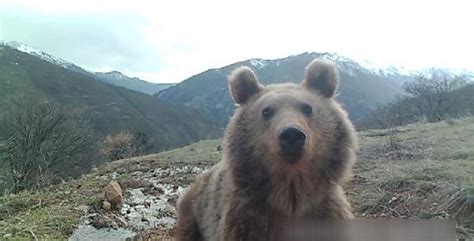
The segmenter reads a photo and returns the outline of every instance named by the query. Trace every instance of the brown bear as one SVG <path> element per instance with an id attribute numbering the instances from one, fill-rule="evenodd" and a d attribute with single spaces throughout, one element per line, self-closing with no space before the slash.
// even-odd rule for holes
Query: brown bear
<path id="1" fill-rule="evenodd" d="M 279 239 L 287 220 L 310 219 L 347 219 L 354 218 L 341 186 L 347 181 L 356 156 L 357 141 L 354 129 L 346 113 L 334 97 L 338 82 L 338 73 L 334 64 L 324 60 L 314 60 L 306 68 L 305 78 L 300 85 L 290 83 L 264 86 L 259 83 L 253 71 L 247 67 L 239 67 L 229 76 L 229 85 L 232 96 L 238 106 L 226 130 L 223 140 L 223 160 L 201 175 L 178 200 L 178 219 L 176 227 L 176 237 L 178 241 L 192 240 L 221 241 L 267 241 Z"/>

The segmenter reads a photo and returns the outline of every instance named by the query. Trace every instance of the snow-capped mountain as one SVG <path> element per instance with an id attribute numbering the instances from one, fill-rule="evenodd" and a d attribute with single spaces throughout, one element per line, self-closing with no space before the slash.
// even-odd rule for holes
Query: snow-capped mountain
<path id="1" fill-rule="evenodd" d="M 262 84 L 273 84 L 291 81 L 297 83 L 304 78 L 304 68 L 311 60 L 318 58 L 330 60 L 335 63 L 340 73 L 341 81 L 338 98 L 345 106 L 353 120 L 358 120 L 379 106 L 395 100 L 397 96 L 405 94 L 402 87 L 403 82 L 414 80 L 417 75 L 431 76 L 432 73 L 441 71 L 439 69 L 417 70 L 393 66 L 379 66 L 368 61 L 357 60 L 331 52 L 317 53 L 313 51 L 278 59 L 267 59 L 255 58 L 231 64 L 221 68 L 211 69 L 191 77 L 174 86 L 158 92 L 157 97 L 171 103 L 176 103 L 194 107 L 204 113 L 214 122 L 224 126 L 234 110 L 234 104 L 228 93 L 227 76 L 234 68 L 244 65 L 248 66 L 255 70 Z M 452 71 L 450 76 L 469 73 L 465 71 Z"/>
<path id="2" fill-rule="evenodd" d="M 336 63 L 337 67 L 348 75 L 356 75 L 361 72 L 369 73 L 400 81 L 404 81 L 409 80 L 416 76 L 421 75 L 428 77 L 441 73 L 446 76 L 453 77 L 458 76 L 462 76 L 468 81 L 474 81 L 474 71 L 462 69 L 431 68 L 425 69 L 412 69 L 401 66 L 381 66 L 367 60 L 358 60 L 346 57 L 333 52 L 316 53 L 311 52 L 300 54 L 317 58 L 321 58 L 330 60 Z M 132 78 L 115 71 L 107 73 L 98 73 L 84 69 L 70 62 L 47 53 L 17 41 L 4 41 L 0 40 L 0 46 L 5 46 L 30 54 L 48 62 L 62 67 L 69 70 L 92 76 L 101 81 L 135 90 L 149 94 L 154 90 L 161 90 L 164 86 L 169 87 L 169 83 L 155 88 L 155 84 L 136 78 Z M 286 61 L 293 61 L 295 57 L 300 55 L 293 55 L 288 57 L 274 60 L 269 60 L 257 58 L 241 62 L 247 64 L 258 70 L 277 68 L 281 65 L 285 65 Z M 137 83 L 143 86 L 143 82 L 152 85 L 152 88 L 136 88 Z M 134 83 L 128 84 L 129 80 Z"/>
<path id="3" fill-rule="evenodd" d="M 126 88 L 121 88 L 99 81 L 92 75 L 87 75 L 64 68 L 29 53 L 19 51 L 13 48 L 0 45 L 0 97 L 0 116 L 13 105 L 11 99 L 25 99 L 25 104 L 38 100 L 50 102 L 80 119 L 86 120 L 91 129 L 90 136 L 91 141 L 99 143 L 108 133 L 118 133 L 126 128 L 131 133 L 145 133 L 150 143 L 150 147 L 163 150 L 178 146 L 182 146 L 206 137 L 218 137 L 222 130 L 216 127 L 193 110 L 183 107 L 178 108 L 158 100 L 152 96 L 133 91 Z M 35 51 L 17 45 L 27 52 Z M 85 163 L 86 165 L 98 163 L 94 161 Z M 43 54 L 40 52 L 32 52 L 37 54 Z"/>
<path id="4" fill-rule="evenodd" d="M 413 76 L 411 77 L 420 76 L 424 76 L 430 78 L 434 75 L 440 75 L 445 76 L 449 78 L 462 77 L 469 81 L 469 80 L 474 81 L 474 70 L 462 69 L 457 69 L 440 67 L 420 68 L 408 68 L 404 66 L 386 66 L 378 65 L 368 60 L 361 60 L 357 62 L 365 68 L 376 74 L 380 75 L 391 76 Z"/>
<path id="5" fill-rule="evenodd" d="M 251 59 L 235 63 L 221 68 L 208 70 L 187 79 L 177 85 L 168 88 L 157 93 L 157 97 L 171 103 L 183 104 L 198 109 L 214 122 L 224 126 L 233 112 L 235 106 L 228 93 L 227 75 L 236 67 L 245 65 L 254 69 L 262 84 L 273 84 L 291 81 L 298 83 L 304 78 L 304 69 L 309 62 L 316 58 L 333 60 L 339 71 L 342 80 L 338 97 L 344 104 L 354 120 L 359 118 L 368 113 L 378 105 L 390 102 L 398 95 L 404 93 L 400 85 L 405 81 L 409 81 L 411 77 L 402 75 L 392 76 L 381 75 L 362 66 L 355 60 L 333 53 L 307 53 L 276 59 Z"/>
<path id="6" fill-rule="evenodd" d="M 41 59 L 53 64 L 58 65 L 64 68 L 78 72 L 88 72 L 76 65 L 70 62 L 54 56 L 37 49 L 34 48 L 23 43 L 15 41 L 0 41 L 0 45 L 6 46 L 31 55 L 35 56 Z"/>
<path id="7" fill-rule="evenodd" d="M 318 54 L 317 53 L 318 57 L 330 60 L 336 63 L 339 68 L 344 68 L 348 69 L 352 68 L 357 69 L 364 69 L 369 71 L 375 74 L 383 76 L 408 76 L 413 77 L 417 76 L 422 75 L 429 78 L 435 75 L 442 75 L 446 76 L 450 78 L 459 77 L 464 77 L 468 79 L 474 80 L 474 71 L 465 69 L 456 69 L 439 67 L 423 68 L 419 69 L 413 68 L 409 68 L 404 66 L 388 65 L 390 66 L 379 65 L 366 59 L 362 60 L 358 60 L 342 56 L 336 53 L 327 52 Z"/>
<path id="8" fill-rule="evenodd" d="M 65 60 L 54 56 L 43 51 L 39 50 L 20 42 L 14 41 L 0 41 L 0 46 L 6 46 L 13 49 L 32 55 L 48 62 L 52 64 L 57 65 L 68 70 L 81 73 L 98 80 L 110 84 L 117 86 L 121 86 L 133 90 L 148 94 L 152 94 L 158 91 L 167 88 L 173 84 L 161 84 L 153 83 L 142 80 L 138 78 L 132 78 L 125 75 L 117 71 L 114 71 L 105 73 L 89 71 L 82 68 L 76 65 L 71 62 Z"/>
<path id="9" fill-rule="evenodd" d="M 428 69 L 424 69 L 414 70 L 410 72 L 410 75 L 414 76 L 418 76 L 419 75 L 424 76 L 428 78 L 432 78 L 435 76 L 441 76 L 449 78 L 458 78 L 456 77 L 462 78 L 467 81 L 470 82 L 474 81 L 474 71 L 472 71 L 464 69 L 458 69 L 436 68 L 426 68 Z"/>

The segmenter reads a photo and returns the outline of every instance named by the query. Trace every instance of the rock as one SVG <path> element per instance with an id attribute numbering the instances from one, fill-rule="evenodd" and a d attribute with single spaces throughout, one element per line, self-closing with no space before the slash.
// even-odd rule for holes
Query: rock
<path id="1" fill-rule="evenodd" d="M 158 193 L 162 195 L 166 193 L 165 192 L 163 189 L 164 188 L 158 187 L 157 188 Z"/>
<path id="2" fill-rule="evenodd" d="M 152 186 L 152 185 L 149 181 L 145 180 L 131 179 L 133 180 L 127 180 L 120 182 L 120 186 L 124 189 L 131 189 L 144 188 Z"/>
<path id="3" fill-rule="evenodd" d="M 166 227 L 170 229 L 175 225 L 176 221 L 176 219 L 171 217 L 162 217 L 164 218 L 160 218 L 157 223 L 162 226 Z"/>
<path id="4" fill-rule="evenodd" d="M 116 216 L 115 218 L 117 223 L 118 223 L 119 227 L 125 227 L 127 226 L 127 222 L 126 222 L 125 218 L 124 218 L 120 216 Z"/>
<path id="5" fill-rule="evenodd" d="M 178 201 L 179 197 L 178 195 L 174 195 L 168 198 L 168 203 L 174 206 L 177 204 L 177 199 Z"/>
<path id="6" fill-rule="evenodd" d="M 140 189 L 130 189 L 126 191 L 129 193 L 127 194 L 129 194 L 127 203 L 132 206 L 141 205 L 143 205 L 146 200 L 147 197 L 146 196 Z"/>
<path id="7" fill-rule="evenodd" d="M 79 211 L 80 211 L 85 214 L 89 211 L 89 207 L 85 205 L 81 205 L 77 207 L 74 208 Z"/>
<path id="8" fill-rule="evenodd" d="M 107 229 L 97 229 L 91 226 L 87 225 L 79 225 L 79 227 L 74 231 L 72 235 L 69 239 L 69 241 L 73 241 L 94 240 L 125 240 L 133 238 L 136 234 L 135 232 L 121 228 L 116 229 L 118 230 L 111 229 L 113 230 Z"/>
<path id="9" fill-rule="evenodd" d="M 93 217 L 92 216 L 91 222 L 92 226 L 97 229 L 106 228 L 111 226 L 108 223 L 108 219 L 103 215 L 97 215 Z"/>
<path id="10" fill-rule="evenodd" d="M 115 181 L 112 181 L 106 186 L 105 191 L 105 200 L 109 202 L 110 204 L 115 205 L 121 204 L 123 199 L 123 195 L 122 190 L 119 184 Z"/>
<path id="11" fill-rule="evenodd" d="M 102 206 L 104 210 L 110 210 L 111 208 L 111 203 L 107 201 L 103 201 Z"/>
<path id="12" fill-rule="evenodd" d="M 117 230 L 119 228 L 118 224 L 114 221 L 112 221 L 110 225 L 114 230 Z"/>

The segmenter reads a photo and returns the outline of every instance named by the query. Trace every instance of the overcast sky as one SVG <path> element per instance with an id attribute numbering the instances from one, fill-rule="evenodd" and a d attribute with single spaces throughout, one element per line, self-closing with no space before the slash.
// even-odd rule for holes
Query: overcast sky
<path id="1" fill-rule="evenodd" d="M 280 1 L 215 1 L 203 0 L 179 1 L 100 1 L 96 0 L 66 1 L 49 0 L 11 1 L 0 0 L 0 39 L 19 41 L 74 63 L 89 70 L 100 71 L 118 70 L 128 75 L 154 82 L 178 82 L 207 69 L 219 67 L 250 58 L 278 58 L 310 51 L 325 52 L 334 52 L 357 59 L 366 59 L 378 65 L 400 65 L 410 68 L 423 68 L 433 66 L 474 70 L 473 2 L 457 0 L 433 1 L 397 0 L 391 1 L 368 1 L 364 0 L 348 1 L 333 0 L 304 2 L 296 0 Z"/>

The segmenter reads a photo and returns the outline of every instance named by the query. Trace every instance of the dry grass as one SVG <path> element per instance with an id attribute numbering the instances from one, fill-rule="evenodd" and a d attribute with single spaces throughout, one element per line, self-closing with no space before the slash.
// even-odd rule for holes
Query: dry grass
<path id="1" fill-rule="evenodd" d="M 356 212 L 359 217 L 412 218 L 434 218 L 438 219 L 453 218 L 457 220 L 459 225 L 458 232 L 461 238 L 472 238 L 474 233 L 474 220 L 473 216 L 474 206 L 474 140 L 474 118 L 468 118 L 449 123 L 443 122 L 429 125 L 423 124 L 416 124 L 398 128 L 395 137 L 397 145 L 405 147 L 397 150 L 390 149 L 389 138 L 385 130 L 372 130 L 360 133 L 361 145 L 362 146 L 359 160 L 354 169 L 354 178 L 347 188 L 352 203 Z M 399 152 L 403 151 L 403 155 L 387 155 L 387 153 Z"/>
<path id="2" fill-rule="evenodd" d="M 474 219 L 473 215 L 474 199 L 474 118 L 467 118 L 448 123 L 444 122 L 433 124 L 416 124 L 398 128 L 393 137 L 399 149 L 393 150 L 386 130 L 372 130 L 360 133 L 361 148 L 358 161 L 354 169 L 354 179 L 345 187 L 356 214 L 360 218 L 455 218 L 458 222 L 458 232 L 460 237 L 470 239 L 474 233 Z M 200 141 L 182 148 L 153 155 L 121 160 L 110 163 L 79 179 L 69 181 L 39 192 L 23 192 L 19 194 L 0 198 L 0 240 L 8 239 L 17 240 L 34 240 L 33 234 L 40 240 L 64 240 L 69 236 L 79 221 L 80 216 L 84 214 L 78 207 L 85 206 L 93 206 L 101 201 L 103 188 L 108 182 L 108 176 L 113 174 L 120 180 L 128 180 L 134 171 L 146 171 L 158 166 L 175 166 L 192 164 L 206 168 L 221 158 L 221 152 L 217 150 L 220 140 Z M 165 240 L 170 236 L 157 229 L 142 233 L 141 240 Z M 194 178 L 188 176 L 184 182 L 189 183 Z"/>

